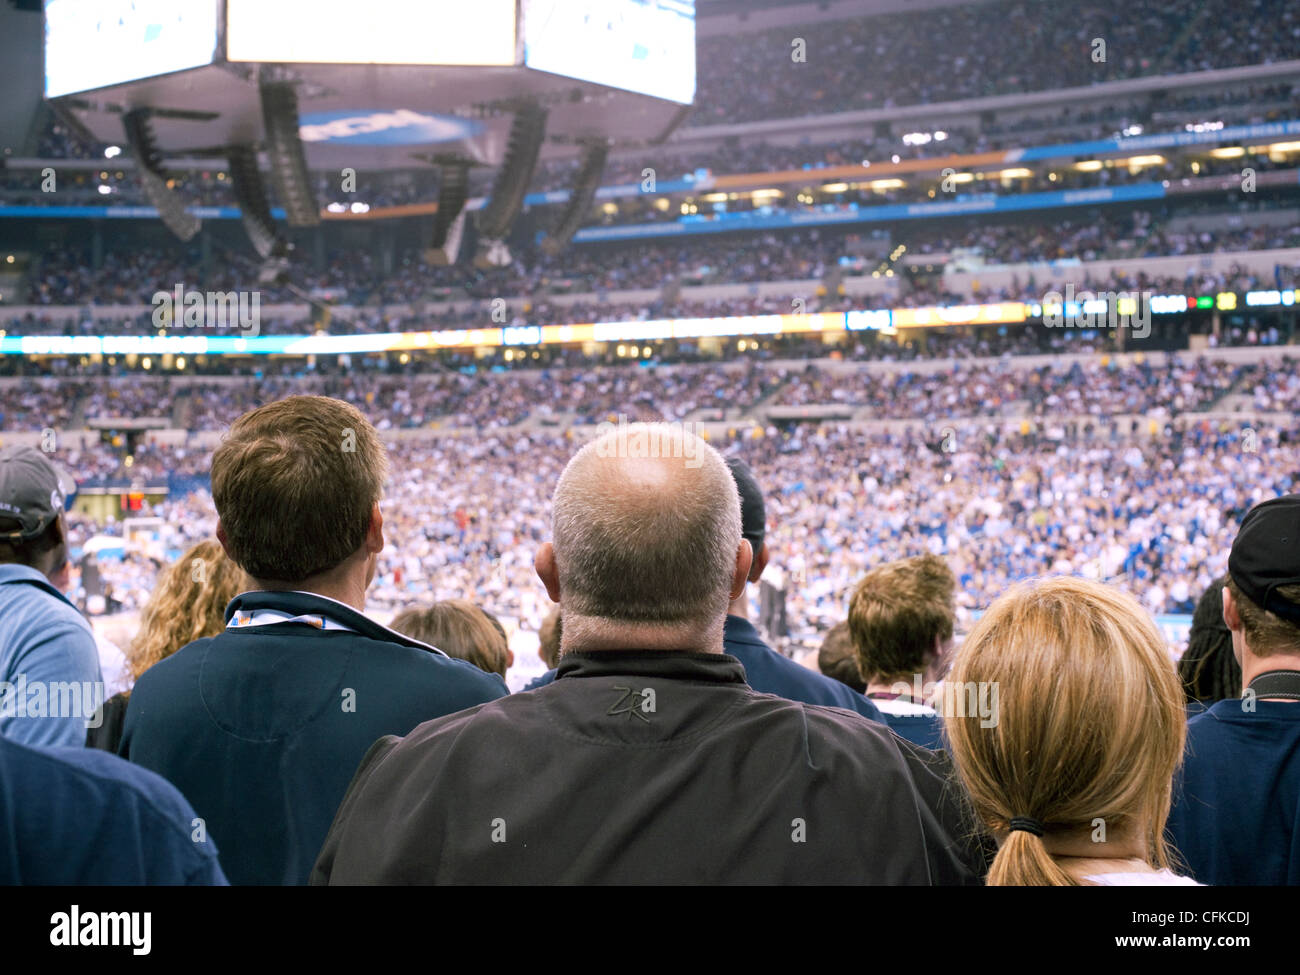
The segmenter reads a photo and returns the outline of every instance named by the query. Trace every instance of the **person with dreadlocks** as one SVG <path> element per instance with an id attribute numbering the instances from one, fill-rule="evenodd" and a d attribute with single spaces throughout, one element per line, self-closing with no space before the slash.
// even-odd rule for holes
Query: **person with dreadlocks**
<path id="1" fill-rule="evenodd" d="M 1196 605 L 1189 633 L 1188 645 L 1179 662 L 1178 669 L 1187 699 L 1189 715 L 1204 711 L 1217 701 L 1240 697 L 1242 686 L 1241 668 L 1233 652 L 1231 632 L 1223 620 L 1222 590 L 1226 583 L 1226 576 L 1215 580 Z"/>

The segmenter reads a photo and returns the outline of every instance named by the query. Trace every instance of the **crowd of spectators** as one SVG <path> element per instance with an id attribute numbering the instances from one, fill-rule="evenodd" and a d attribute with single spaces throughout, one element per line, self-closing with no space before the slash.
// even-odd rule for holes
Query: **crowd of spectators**
<path id="1" fill-rule="evenodd" d="M 775 559 L 791 577 L 787 598 L 792 640 L 804 640 L 842 617 L 847 589 L 872 563 L 929 552 L 947 556 L 959 575 L 964 620 L 1017 580 L 1044 572 L 1073 572 L 1113 581 L 1122 578 L 1153 612 L 1190 612 L 1190 600 L 1223 570 L 1223 533 L 1233 531 L 1235 513 L 1259 492 L 1295 490 L 1300 464 L 1294 434 L 1262 428 L 1252 444 L 1242 439 L 1245 424 L 1202 421 L 1183 432 L 1171 425 L 1155 437 L 1135 436 L 1131 425 L 1099 414 L 1091 421 L 1064 420 L 1074 410 L 1063 402 L 1032 435 L 1008 434 L 999 424 L 955 434 L 936 420 L 921 430 L 876 433 L 835 425 L 764 429 L 761 437 L 746 434 L 716 445 L 746 459 L 769 490 L 769 538 Z M 548 608 L 533 576 L 532 552 L 549 525 L 545 486 L 553 483 L 576 441 L 555 431 L 488 431 L 478 434 L 390 444 L 394 468 L 385 509 L 386 547 L 371 598 L 389 608 L 461 596 L 535 630 Z M 146 511 L 164 518 L 164 547 L 177 550 L 216 526 L 209 499 L 201 491 Z M 104 560 L 102 569 L 124 608 L 141 605 L 158 565 L 139 555 L 119 563 Z M 158 464 L 202 470 L 208 454 L 191 450 L 175 461 L 168 450 Z M 84 452 L 63 459 L 82 475 L 106 467 Z M 75 540 L 121 529 L 78 519 Z M 947 450 L 941 438 L 956 436 Z"/>
<path id="2" fill-rule="evenodd" d="M 1047 7 L 1025 0 L 1002 0 L 996 3 L 962 4 L 705 38 L 700 39 L 697 107 L 688 124 L 707 125 L 966 99 L 1054 88 L 1084 86 L 1135 77 L 1273 62 L 1294 58 L 1300 26 L 1294 7 L 1284 0 L 1250 0 L 1245 5 L 1228 0 L 1104 1 Z M 1186 30 L 1189 21 L 1216 25 L 1213 30 Z"/>

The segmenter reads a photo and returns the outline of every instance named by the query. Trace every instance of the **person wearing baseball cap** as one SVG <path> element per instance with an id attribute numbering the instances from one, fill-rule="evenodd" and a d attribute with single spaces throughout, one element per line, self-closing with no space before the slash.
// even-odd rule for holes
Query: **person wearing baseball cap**
<path id="1" fill-rule="evenodd" d="M 1223 591 L 1223 614 L 1242 673 L 1241 697 L 1222 700 L 1189 721 L 1187 751 L 1181 787 L 1176 787 L 1168 828 L 1193 877 L 1210 885 L 1300 885 L 1300 493 L 1261 502 L 1246 514 L 1230 551 L 1227 583 Z"/>
<path id="2" fill-rule="evenodd" d="M 31 447 L 0 448 L 0 735 L 33 746 L 85 746 L 87 722 L 104 696 L 97 644 L 88 623 L 62 592 L 69 584 L 69 562 L 63 510 L 73 482 L 42 453 Z"/>

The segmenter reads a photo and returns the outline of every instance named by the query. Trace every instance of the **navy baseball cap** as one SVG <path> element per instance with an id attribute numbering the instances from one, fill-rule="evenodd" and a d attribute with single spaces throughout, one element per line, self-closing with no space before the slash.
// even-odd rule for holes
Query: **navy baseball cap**
<path id="1" fill-rule="evenodd" d="M 0 540 L 13 542 L 33 539 L 42 534 L 64 509 L 67 496 L 75 490 L 75 483 L 40 451 L 32 447 L 20 446 L 0 449 Z"/>
<path id="2" fill-rule="evenodd" d="M 750 542 L 755 559 L 764 542 L 766 515 L 763 494 L 749 466 L 740 458 L 732 457 L 725 460 L 736 483 L 741 503 L 742 525 L 742 537 Z"/>
<path id="3" fill-rule="evenodd" d="M 1228 567 L 1230 576 L 1244 595 L 1264 609 L 1292 623 L 1300 624 L 1300 603 L 1286 598 L 1277 592 L 1278 587 L 1300 584 L 1300 494 L 1290 494 L 1259 503 L 1246 514 L 1231 548 Z"/>

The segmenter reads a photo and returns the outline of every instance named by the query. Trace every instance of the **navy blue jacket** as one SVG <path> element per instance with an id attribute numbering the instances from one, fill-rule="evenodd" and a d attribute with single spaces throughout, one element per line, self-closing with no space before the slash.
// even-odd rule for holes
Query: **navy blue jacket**
<path id="1" fill-rule="evenodd" d="M 195 829 L 195 813 L 177 790 L 158 776 L 104 752 L 78 747 L 32 748 L 0 736 L 0 885 L 50 885 L 225 884 L 213 841 Z"/>
<path id="2" fill-rule="evenodd" d="M 273 609 L 294 614 L 323 614 L 351 630 L 322 629 L 305 622 L 284 622 L 228 629 L 216 637 L 197 640 L 143 673 L 130 696 L 119 754 L 168 778 L 189 800 L 220 847 L 224 871 L 234 884 L 304 884 L 349 781 L 371 744 L 384 735 L 405 735 L 422 722 L 507 695 L 503 680 L 384 627 L 340 602 L 308 593 L 259 591 L 241 594 L 226 607 L 227 621 L 238 611 Z"/>
<path id="3" fill-rule="evenodd" d="M 1256 700 L 1253 711 L 1244 711 L 1241 699 L 1222 700 L 1188 722 L 1187 752 L 1168 825 L 1170 836 L 1196 880 L 1209 885 L 1300 885 L 1300 703 Z"/>
<path id="4" fill-rule="evenodd" d="M 740 661 L 744 668 L 746 681 L 753 690 L 808 704 L 845 708 L 854 711 L 870 719 L 882 722 L 887 721 L 876 705 L 862 695 L 840 682 L 804 667 L 772 649 L 761 638 L 756 628 L 744 617 L 727 615 L 724 626 L 724 652 Z M 556 679 L 557 670 L 552 669 L 528 684 L 524 690 L 530 690 L 547 685 Z"/>

